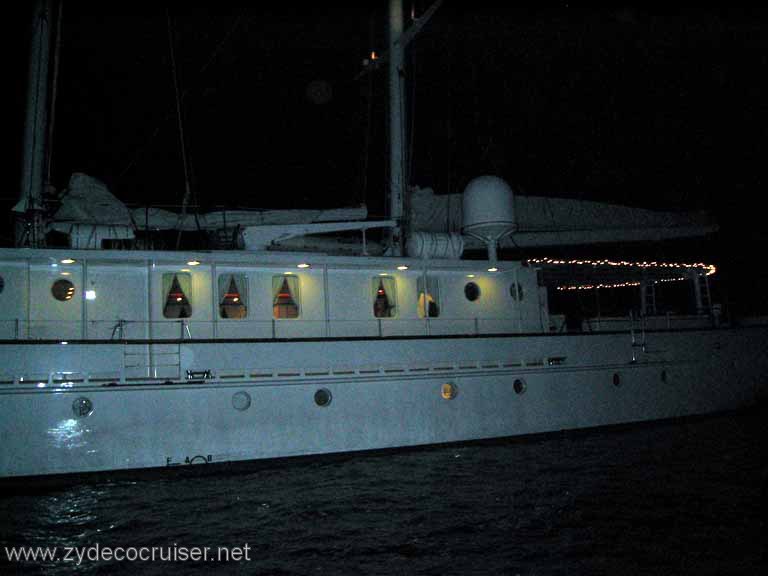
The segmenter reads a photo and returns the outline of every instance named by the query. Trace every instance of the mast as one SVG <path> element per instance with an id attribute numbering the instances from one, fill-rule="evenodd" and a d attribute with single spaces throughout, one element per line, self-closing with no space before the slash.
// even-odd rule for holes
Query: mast
<path id="1" fill-rule="evenodd" d="M 391 240 L 387 255 L 402 256 L 405 242 L 403 236 L 404 200 L 406 192 L 406 184 L 404 180 L 404 169 L 406 158 L 403 115 L 404 115 L 404 80 L 405 76 L 404 63 L 405 49 L 429 21 L 444 1 L 436 0 L 419 18 L 413 18 L 408 30 L 404 30 L 402 0 L 389 0 L 388 53 L 389 124 L 389 182 L 390 192 L 389 219 L 395 221 L 395 226 L 390 230 Z"/>
<path id="2" fill-rule="evenodd" d="M 389 188 L 390 196 L 389 219 L 396 221 L 396 225 L 391 231 L 391 245 L 389 249 L 392 256 L 401 256 L 403 252 L 402 228 L 404 183 L 403 178 L 404 155 L 403 120 L 402 116 L 403 108 L 403 93 L 401 80 L 403 76 L 403 57 L 404 47 L 401 39 L 403 32 L 403 21 L 402 0 L 390 0 L 389 4 L 388 53 L 389 127 Z"/>
<path id="3" fill-rule="evenodd" d="M 43 247 L 45 239 L 45 229 L 43 217 L 43 197 L 46 181 L 46 158 L 48 146 L 48 109 L 50 49 L 51 33 L 50 27 L 53 10 L 53 0 L 39 0 L 35 3 L 31 35 L 25 118 L 22 176 L 20 187 L 20 200 L 14 210 L 23 213 L 26 220 L 25 225 L 22 229 L 17 229 L 16 242 L 19 246 Z"/>

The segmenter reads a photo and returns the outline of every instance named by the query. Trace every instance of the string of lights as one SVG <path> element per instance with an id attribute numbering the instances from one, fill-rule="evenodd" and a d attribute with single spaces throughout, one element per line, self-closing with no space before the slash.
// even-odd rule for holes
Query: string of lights
<path id="1" fill-rule="evenodd" d="M 611 283 L 589 284 L 577 285 L 559 286 L 555 289 L 559 291 L 589 290 L 632 287 L 637 287 L 641 285 L 641 282 L 637 281 L 627 281 L 629 282 Z M 684 277 L 678 277 L 674 278 L 655 280 L 651 283 L 655 284 L 684 281 L 688 279 Z"/>
<path id="2" fill-rule="evenodd" d="M 580 259 L 566 260 L 562 260 L 547 258 L 533 258 L 526 261 L 529 264 L 564 265 L 574 266 L 572 265 L 599 267 L 618 267 L 639 268 L 648 269 L 652 268 L 686 270 L 696 270 L 705 271 L 705 275 L 709 276 L 716 273 L 716 266 L 704 263 L 688 263 L 648 261 L 638 261 L 632 262 L 628 261 L 598 260 Z"/>
<path id="3" fill-rule="evenodd" d="M 581 259 L 574 259 L 568 260 L 548 258 L 532 258 L 525 261 L 529 265 L 562 266 L 583 266 L 595 268 L 631 268 L 647 270 L 657 269 L 665 271 L 691 271 L 708 276 L 715 274 L 717 270 L 715 265 L 700 262 L 694 263 L 647 261 L 618 261 L 606 259 L 599 260 Z M 557 291 L 568 291 L 636 287 L 641 286 L 642 282 L 635 279 L 621 282 L 591 283 L 562 285 L 557 287 Z M 649 280 L 645 281 L 654 284 L 684 281 L 689 279 L 683 275 L 674 277 Z"/>

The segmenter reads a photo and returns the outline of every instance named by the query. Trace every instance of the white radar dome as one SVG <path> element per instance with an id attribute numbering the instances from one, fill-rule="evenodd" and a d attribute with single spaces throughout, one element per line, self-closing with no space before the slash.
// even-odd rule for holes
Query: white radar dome
<path id="1" fill-rule="evenodd" d="M 514 212 L 513 191 L 507 183 L 499 177 L 488 175 L 484 175 L 471 180 L 466 187 L 463 194 L 463 213 L 462 232 L 489 241 L 495 241 L 516 230 Z"/>

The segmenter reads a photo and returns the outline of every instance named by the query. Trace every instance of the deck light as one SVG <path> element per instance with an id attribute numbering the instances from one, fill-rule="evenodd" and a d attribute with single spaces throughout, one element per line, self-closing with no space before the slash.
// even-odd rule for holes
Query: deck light
<path id="1" fill-rule="evenodd" d="M 297 268 L 303 269 L 311 267 L 310 266 L 310 264 L 306 263 L 301 263 L 297 265 Z"/>
<path id="2" fill-rule="evenodd" d="M 95 300 L 96 298 L 96 291 L 94 290 L 86 290 L 85 292 L 85 296 L 86 300 Z"/>
<path id="3" fill-rule="evenodd" d="M 196 260 L 191 260 L 187 262 L 187 265 L 192 266 L 196 266 L 200 264 L 200 261 Z"/>
<path id="4" fill-rule="evenodd" d="M 488 272 L 497 272 L 499 269 L 496 267 L 490 267 L 489 269 L 488 267 Z"/>
<path id="5" fill-rule="evenodd" d="M 405 265 L 399 265 L 401 266 L 397 266 L 397 270 L 403 271 L 408 270 L 409 267 Z"/>
<path id="6" fill-rule="evenodd" d="M 467 274 L 466 278 L 475 278 L 475 274 Z"/>
<path id="7" fill-rule="evenodd" d="M 66 258 L 59 261 L 62 264 L 73 264 L 77 261 L 71 258 Z"/>

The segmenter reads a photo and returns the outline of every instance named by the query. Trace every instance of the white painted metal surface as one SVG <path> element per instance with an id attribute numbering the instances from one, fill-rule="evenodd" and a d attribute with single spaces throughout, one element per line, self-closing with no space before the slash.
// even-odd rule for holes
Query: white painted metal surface
<path id="1" fill-rule="evenodd" d="M 690 333 L 657 333 L 652 339 L 654 350 L 631 363 L 632 347 L 627 334 L 402 340 L 386 340 L 181 344 L 178 350 L 182 374 L 211 372 L 213 378 L 183 379 L 82 380 L 83 370 L 102 371 L 118 366 L 125 350 L 122 344 L 17 345 L 0 347 L 2 364 L 61 370 L 48 380 L 38 378 L 0 385 L 3 417 L 0 421 L 0 474 L 4 477 L 165 466 L 201 462 L 218 462 L 397 447 L 479 439 L 674 417 L 737 408 L 755 400 L 759 371 L 768 368 L 761 352 L 766 333 L 762 327 L 753 331 L 710 331 Z M 319 406 L 314 399 L 318 389 L 332 394 L 328 406 Z M 446 400 L 440 391 L 449 382 L 458 394 Z M 737 362 L 747 354 L 756 360 L 753 365 Z M 524 393 L 515 393 L 515 380 L 524 382 Z"/>

